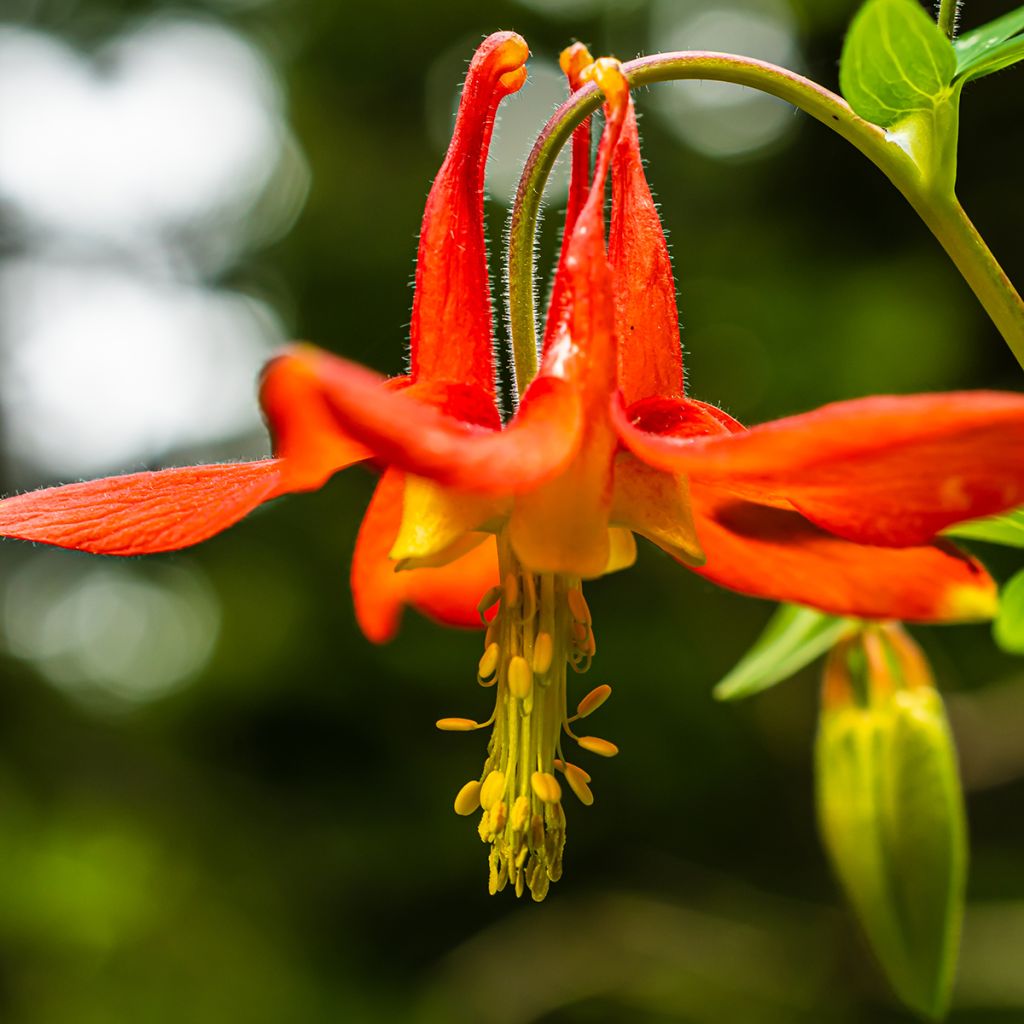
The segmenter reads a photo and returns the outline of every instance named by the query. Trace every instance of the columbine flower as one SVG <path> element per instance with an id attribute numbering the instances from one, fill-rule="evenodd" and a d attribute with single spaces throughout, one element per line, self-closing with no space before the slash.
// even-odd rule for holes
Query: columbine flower
<path id="1" fill-rule="evenodd" d="M 485 41 L 470 67 L 451 149 L 428 199 L 418 259 L 410 377 L 390 380 L 310 346 L 292 349 L 269 366 L 261 396 L 275 439 L 275 459 L 249 464 L 166 471 L 51 489 L 0 501 L 0 534 L 103 553 L 132 554 L 183 547 L 220 531 L 272 496 L 317 487 L 336 470 L 371 456 L 386 468 L 364 520 L 353 561 L 353 586 L 360 623 L 373 640 L 390 636 L 403 599 L 451 623 L 491 615 L 476 679 L 496 692 L 490 720 L 441 719 L 442 729 L 469 730 L 494 725 L 484 770 L 459 791 L 454 808 L 463 815 L 482 809 L 479 833 L 490 846 L 490 889 L 511 885 L 540 899 L 560 875 L 565 824 L 558 770 L 584 804 L 592 802 L 588 773 L 562 755 L 563 733 L 589 752 L 610 757 L 614 744 L 572 730 L 607 698 L 611 688 L 599 686 L 567 713 L 567 669 L 585 670 L 596 648 L 581 581 L 630 565 L 638 532 L 705 577 L 745 593 L 809 604 L 838 614 L 935 621 L 991 615 L 995 586 L 980 564 L 933 536 L 952 522 L 1001 511 L 1024 501 L 1024 398 L 994 393 L 882 398 L 848 402 L 746 431 L 717 408 L 685 397 L 671 266 L 643 171 L 628 87 L 615 61 L 598 61 L 587 70 L 607 95 L 606 122 L 589 186 L 584 135 L 577 136 L 569 227 L 558 266 L 538 373 L 505 426 L 497 409 L 482 214 L 482 174 L 494 111 L 501 96 L 521 85 L 527 48 L 519 37 L 501 33 Z M 612 227 L 605 252 L 605 186 L 613 178 Z M 565 60 L 571 77 L 581 75 L 579 49 Z"/>

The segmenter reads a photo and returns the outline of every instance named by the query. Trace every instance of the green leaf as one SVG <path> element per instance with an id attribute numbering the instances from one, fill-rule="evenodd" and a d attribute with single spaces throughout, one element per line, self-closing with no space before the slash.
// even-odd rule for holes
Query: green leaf
<path id="1" fill-rule="evenodd" d="M 933 1019 L 941 1018 L 947 1009 L 957 953 L 962 916 L 967 854 L 965 817 L 954 748 L 940 696 L 931 686 L 896 691 L 864 708 L 852 706 L 824 709 L 816 745 L 817 804 L 822 834 L 839 879 L 879 961 L 900 998 L 911 1008 Z"/>
<path id="2" fill-rule="evenodd" d="M 1005 42 L 1001 45 L 992 48 L 959 77 L 966 82 L 983 77 L 1010 66 L 1024 59 L 1024 37 L 1019 36 Z"/>
<path id="3" fill-rule="evenodd" d="M 999 612 L 993 626 L 993 636 L 998 646 L 1009 654 L 1024 655 L 1024 570 L 1021 570 L 1006 583 L 1001 592 Z"/>
<path id="4" fill-rule="evenodd" d="M 972 79 L 999 69 L 988 65 L 994 51 L 1004 50 L 1007 41 L 1017 45 L 1019 53 L 1020 40 L 1011 39 L 1024 31 L 1024 5 L 1013 11 L 960 36 L 953 44 L 957 60 L 957 76 Z M 1006 67 L 1012 60 L 998 66 Z"/>
<path id="5" fill-rule="evenodd" d="M 1008 546 L 1024 548 L 1024 507 L 998 516 L 988 517 L 959 524 L 945 531 L 946 535 L 958 538 L 981 541 Z"/>
<path id="6" fill-rule="evenodd" d="M 758 639 L 736 665 L 715 687 L 713 692 L 716 699 L 723 700 L 741 699 L 762 691 L 791 676 L 831 648 L 842 636 L 856 628 L 855 620 L 839 618 L 804 607 L 784 604 L 779 607 Z"/>
<path id="7" fill-rule="evenodd" d="M 957 69 L 957 59 L 953 46 L 916 0 L 868 0 L 854 18 L 844 43 L 840 67 L 840 84 L 843 95 L 858 116 L 885 128 L 917 112 L 930 112 L 949 98 L 951 84 Z"/>

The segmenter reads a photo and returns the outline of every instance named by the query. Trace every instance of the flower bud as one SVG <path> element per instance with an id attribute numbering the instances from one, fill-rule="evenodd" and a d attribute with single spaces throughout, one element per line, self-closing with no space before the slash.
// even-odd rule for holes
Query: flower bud
<path id="1" fill-rule="evenodd" d="M 966 825 L 955 750 L 942 703 L 921 652 L 899 625 L 871 626 L 834 647 L 825 669 L 822 709 L 816 747 L 817 800 L 820 829 L 837 875 L 873 949 L 896 992 L 907 1005 L 929 1017 L 941 1017 L 948 1004 L 962 917 L 966 860 Z"/>

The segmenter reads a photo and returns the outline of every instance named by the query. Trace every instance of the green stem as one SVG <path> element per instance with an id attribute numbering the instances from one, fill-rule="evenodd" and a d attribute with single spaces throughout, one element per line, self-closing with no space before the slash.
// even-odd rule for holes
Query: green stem
<path id="1" fill-rule="evenodd" d="M 755 88 L 793 104 L 842 136 L 878 166 L 918 212 L 956 264 L 1024 368 L 1024 303 L 953 196 L 940 196 L 907 151 L 889 138 L 884 130 L 858 117 L 842 98 L 805 77 L 761 60 L 720 53 L 696 51 L 652 55 L 623 64 L 623 70 L 633 87 L 674 80 L 695 79 L 724 81 Z M 527 159 L 511 215 L 509 241 L 508 288 L 509 315 L 517 388 L 521 395 L 537 372 L 536 302 L 534 266 L 534 248 L 542 193 L 555 159 L 575 127 L 600 106 L 602 96 L 592 83 L 572 95 L 545 125 Z"/>
<path id="2" fill-rule="evenodd" d="M 940 0 L 937 18 L 937 22 L 939 27 L 951 41 L 954 36 L 956 27 L 957 15 L 960 4 L 959 0 Z"/>

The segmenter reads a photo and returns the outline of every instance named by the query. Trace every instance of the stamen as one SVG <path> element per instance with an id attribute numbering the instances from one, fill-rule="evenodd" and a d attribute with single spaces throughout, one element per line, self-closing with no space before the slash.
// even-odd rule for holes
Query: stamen
<path id="1" fill-rule="evenodd" d="M 527 572 L 516 559 L 507 537 L 499 535 L 500 587 L 489 593 L 479 604 L 483 613 L 497 600 L 498 608 L 487 628 L 484 650 L 476 667 L 479 684 L 495 687 L 493 730 L 480 782 L 465 784 L 456 798 L 456 812 L 463 815 L 481 809 L 477 833 L 490 847 L 488 889 L 498 893 L 510 882 L 519 896 L 529 889 L 534 900 L 544 899 L 550 883 L 561 878 L 566 821 L 562 804 L 563 786 L 553 773 L 562 772 L 570 789 L 585 806 L 594 803 L 588 772 L 559 758 L 562 731 L 575 739 L 569 723 L 594 712 L 610 695 L 610 686 L 598 686 L 580 701 L 572 719 L 567 714 L 567 668 L 585 672 L 595 649 L 591 616 L 577 577 Z M 606 740 L 586 736 L 578 742 L 586 749 L 611 757 L 618 749 Z M 470 719 L 441 719 L 438 728 L 465 732 L 480 726 Z"/>
<path id="2" fill-rule="evenodd" d="M 438 719 L 435 724 L 438 729 L 442 731 L 463 732 L 472 731 L 482 727 L 483 723 L 479 723 L 471 719 L 454 717 Z"/>
<path id="3" fill-rule="evenodd" d="M 600 756 L 609 758 L 615 756 L 619 753 L 619 749 L 614 743 L 598 737 L 591 736 L 577 737 L 577 742 L 582 748 Z"/>
<path id="4" fill-rule="evenodd" d="M 487 646 L 478 664 L 477 681 L 483 686 L 492 686 L 496 681 L 496 675 L 500 653 L 500 646 L 495 642 L 491 642 Z"/>
<path id="5" fill-rule="evenodd" d="M 585 718 L 595 711 L 606 702 L 611 695 L 612 690 L 610 686 L 606 684 L 602 684 L 591 691 L 579 702 L 577 709 L 577 718 Z"/>
<path id="6" fill-rule="evenodd" d="M 508 670 L 508 682 L 510 691 L 514 697 L 520 700 L 526 700 L 533 691 L 533 671 L 523 656 L 516 656 L 511 660 Z"/>
<path id="7" fill-rule="evenodd" d="M 478 780 L 471 780 L 461 788 L 456 796 L 454 803 L 455 812 L 461 816 L 467 816 L 472 814 L 481 806 L 480 802 L 481 784 Z"/>

